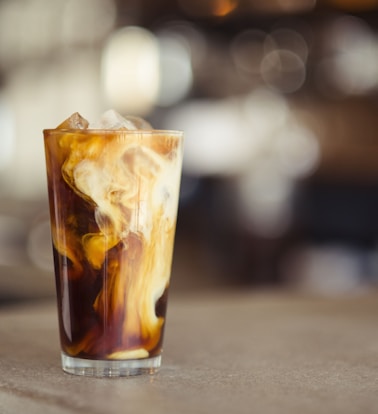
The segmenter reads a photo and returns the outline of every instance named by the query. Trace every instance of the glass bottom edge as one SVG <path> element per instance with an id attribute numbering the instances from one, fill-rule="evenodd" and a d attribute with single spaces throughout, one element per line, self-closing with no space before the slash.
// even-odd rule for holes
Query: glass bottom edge
<path id="1" fill-rule="evenodd" d="M 125 377 L 146 374 L 153 374 L 157 372 L 161 365 L 161 355 L 153 357 L 141 359 L 119 360 L 95 360 L 71 357 L 63 353 L 61 354 L 62 368 L 66 373 L 75 375 L 97 377 Z"/>

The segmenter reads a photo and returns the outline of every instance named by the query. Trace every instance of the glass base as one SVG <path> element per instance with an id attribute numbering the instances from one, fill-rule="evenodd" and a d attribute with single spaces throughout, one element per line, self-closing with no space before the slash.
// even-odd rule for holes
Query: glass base
<path id="1" fill-rule="evenodd" d="M 62 363 L 62 367 L 65 372 L 76 375 L 98 377 L 122 377 L 139 375 L 144 374 L 153 374 L 157 372 L 161 364 L 161 356 L 157 356 L 149 358 L 126 360 L 94 360 L 71 357 L 63 353 L 61 355 Z"/>

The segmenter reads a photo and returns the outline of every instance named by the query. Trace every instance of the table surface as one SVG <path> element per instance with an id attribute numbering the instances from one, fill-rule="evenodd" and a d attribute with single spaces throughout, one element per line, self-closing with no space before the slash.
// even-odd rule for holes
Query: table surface
<path id="1" fill-rule="evenodd" d="M 0 309 L 0 414 L 13 414 L 25 412 L 29 414 L 108 413 L 268 413 L 378 413 L 378 294 L 332 299 L 299 296 L 292 293 L 246 291 L 170 297 L 163 364 L 159 374 L 132 377 L 103 379 L 73 376 L 62 372 L 60 365 L 55 303 L 40 303 Z"/>

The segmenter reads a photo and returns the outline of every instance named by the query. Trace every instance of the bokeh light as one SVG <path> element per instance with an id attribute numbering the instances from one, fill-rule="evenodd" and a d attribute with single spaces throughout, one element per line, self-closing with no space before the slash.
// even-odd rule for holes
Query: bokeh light
<path id="1" fill-rule="evenodd" d="M 10 165 L 14 156 L 15 148 L 15 135 L 13 117 L 12 111 L 7 102 L 0 94 L 0 145 L 1 149 L 0 154 L 0 171 L 4 169 Z"/>
<path id="2" fill-rule="evenodd" d="M 318 79 L 318 83 L 326 94 L 360 95 L 368 93 L 376 90 L 378 83 L 378 41 L 376 36 L 367 24 L 359 18 L 351 16 L 342 16 L 331 23 L 329 27 L 327 41 L 328 56 L 324 57 L 319 64 L 317 73 Z"/>
<path id="3" fill-rule="evenodd" d="M 161 106 L 170 106 L 179 102 L 185 98 L 192 88 L 193 80 L 193 75 L 190 50 L 189 46 L 183 37 L 172 31 L 165 31 L 162 33 L 158 34 L 159 51 L 160 55 L 159 59 L 160 65 L 159 93 L 157 99 L 157 104 Z"/>
<path id="4" fill-rule="evenodd" d="M 269 38 L 266 39 L 264 43 L 264 49 L 266 53 L 268 53 L 278 49 L 281 50 L 286 50 L 290 51 L 294 53 L 304 62 L 306 63 L 309 52 L 309 47 L 303 35 L 296 30 L 283 27 L 283 28 L 276 29 L 271 32 Z"/>
<path id="5" fill-rule="evenodd" d="M 261 63 L 261 70 L 263 79 L 267 85 L 283 93 L 291 93 L 296 91 L 302 87 L 306 78 L 306 66 L 302 59 L 295 53 L 291 51 L 282 49 L 278 49 L 271 52 L 266 55 Z"/>
<path id="6" fill-rule="evenodd" d="M 80 0 L 79 2 L 75 0 L 67 0 L 64 6 L 62 22 L 63 22 L 62 33 L 62 39 L 65 44 L 86 44 L 95 44 L 103 39 L 114 27 L 116 19 L 116 7 L 113 0 Z"/>
<path id="7" fill-rule="evenodd" d="M 238 203 L 239 212 L 241 221 L 250 232 L 264 238 L 277 238 L 282 236 L 288 228 L 291 223 L 291 199 L 293 188 L 293 182 L 286 177 L 280 174 L 272 163 L 268 161 L 252 169 L 244 174 L 239 178 L 237 187 Z"/>
<path id="8" fill-rule="evenodd" d="M 50 54 L 56 53 L 60 48 L 65 47 L 94 45 L 102 40 L 114 27 L 116 16 L 116 8 L 113 0 L 83 0 L 79 2 L 72 0 L 51 1 L 47 0 L 2 0 L 0 4 L 0 67 L 6 68 L 19 63 L 24 62 L 28 59 L 42 58 Z"/>
<path id="9" fill-rule="evenodd" d="M 264 31 L 255 29 L 250 29 L 240 32 L 234 39 L 231 44 L 231 55 L 237 67 L 242 74 L 253 75 L 260 75 L 260 71 L 261 63 L 265 55 L 265 46 L 271 39 Z"/>
<path id="10" fill-rule="evenodd" d="M 104 91 L 108 106 L 122 113 L 128 113 L 143 116 L 147 116 L 156 103 L 159 90 L 160 71 L 159 56 L 159 45 L 156 36 L 151 32 L 144 28 L 133 26 L 128 26 L 120 29 L 114 32 L 109 39 L 104 49 L 102 61 L 102 71 Z"/>
<path id="11" fill-rule="evenodd" d="M 250 162 L 240 172 L 237 181 L 238 204 L 240 209 L 241 218 L 245 224 L 253 233 L 265 238 L 274 238 L 281 237 L 289 227 L 291 223 L 292 207 L 292 197 L 296 181 L 313 172 L 319 162 L 320 156 L 318 140 L 314 133 L 299 121 L 285 99 L 280 94 L 263 89 L 259 89 L 247 96 L 244 102 L 244 109 L 248 124 L 250 139 L 255 145 L 251 147 Z"/>
<path id="12" fill-rule="evenodd" d="M 205 1 L 201 0 L 179 0 L 179 4 L 182 9 L 189 15 L 199 17 L 208 17 L 212 16 L 217 17 L 223 17 L 231 13 L 237 8 L 239 4 L 239 0 L 209 0 Z"/>
<path id="13" fill-rule="evenodd" d="M 232 100 L 214 101 L 199 100 L 175 108 L 166 120 L 167 124 L 174 129 L 182 128 L 185 132 L 185 144 L 184 171 L 193 175 L 228 175 L 239 171 L 250 160 L 250 149 L 251 143 L 248 133 L 245 129 L 245 123 L 241 117 L 237 101 Z"/>
<path id="14" fill-rule="evenodd" d="M 320 160 L 320 149 L 318 140 L 313 131 L 307 127 L 298 123 L 292 122 L 280 131 L 277 135 L 275 148 L 276 154 L 277 166 L 283 175 L 287 175 L 296 178 L 305 177 L 313 172 L 319 164 Z"/>

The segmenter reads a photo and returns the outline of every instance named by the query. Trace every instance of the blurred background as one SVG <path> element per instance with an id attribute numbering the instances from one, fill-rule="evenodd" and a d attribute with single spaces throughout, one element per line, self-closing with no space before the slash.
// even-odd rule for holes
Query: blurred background
<path id="1" fill-rule="evenodd" d="M 55 126 L 75 111 L 93 121 L 108 108 L 146 118 L 156 128 L 185 130 L 186 135 L 184 167 L 174 261 L 172 289 L 183 292 L 241 288 L 255 289 L 268 288 L 290 289 L 325 295 L 359 294 L 378 287 L 378 110 L 378 0 L 0 0 L 0 305 L 15 301 L 48 297 L 54 295 L 42 129 Z"/>

